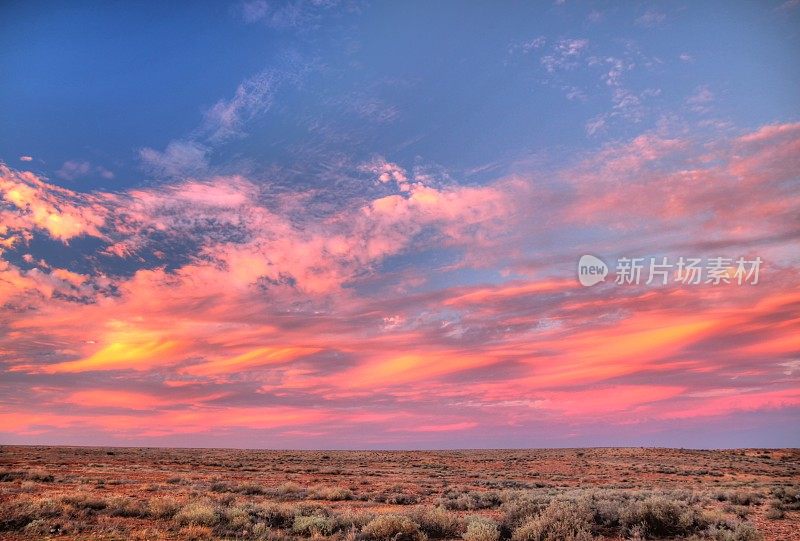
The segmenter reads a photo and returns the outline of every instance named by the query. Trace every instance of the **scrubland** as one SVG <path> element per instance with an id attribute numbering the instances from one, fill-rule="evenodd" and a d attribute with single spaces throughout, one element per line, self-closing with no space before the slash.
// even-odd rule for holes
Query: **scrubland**
<path id="1" fill-rule="evenodd" d="M 0 447 L 0 539 L 264 540 L 414 541 L 462 539 L 466 541 L 585 541 L 595 539 L 683 539 L 733 541 L 800 539 L 800 450 L 771 450 L 581 449 L 446 451 L 271 451 L 187 449 L 36 447 Z"/>

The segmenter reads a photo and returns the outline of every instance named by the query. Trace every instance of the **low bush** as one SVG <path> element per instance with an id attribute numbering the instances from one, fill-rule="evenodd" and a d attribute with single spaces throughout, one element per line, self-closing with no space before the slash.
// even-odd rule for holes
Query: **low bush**
<path id="1" fill-rule="evenodd" d="M 319 515 L 303 516 L 299 515 L 294 518 L 292 528 L 292 532 L 296 534 L 308 536 L 331 535 L 335 529 L 335 523 L 328 517 Z"/>
<path id="2" fill-rule="evenodd" d="M 147 507 L 149 516 L 156 519 L 171 519 L 181 507 L 181 503 L 176 499 L 172 497 L 155 497 L 148 500 Z"/>
<path id="3" fill-rule="evenodd" d="M 205 541 L 213 539 L 213 531 L 210 527 L 197 525 L 190 525 L 182 528 L 179 533 L 182 539 L 189 541 Z"/>
<path id="4" fill-rule="evenodd" d="M 512 533 L 512 541 L 591 541 L 592 537 L 591 530 L 591 512 L 583 505 L 566 501 L 552 501 L 540 515 L 528 519 Z"/>
<path id="5" fill-rule="evenodd" d="M 377 517 L 364 526 L 362 533 L 369 539 L 376 541 L 425 541 L 427 537 L 420 529 L 418 524 L 407 516 L 394 514 L 385 514 Z"/>
<path id="6" fill-rule="evenodd" d="M 225 525 L 225 532 L 235 536 L 241 535 L 244 532 L 248 531 L 252 526 L 251 514 L 248 506 L 238 505 L 237 505 L 224 509 L 223 520 L 222 521 Z"/>
<path id="7" fill-rule="evenodd" d="M 287 504 L 277 504 L 271 503 L 269 504 L 252 506 L 250 510 L 251 515 L 256 522 L 264 522 L 268 527 L 275 528 L 285 528 L 290 527 L 293 523 L 295 515 L 300 514 L 299 510 Z"/>
<path id="8" fill-rule="evenodd" d="M 621 512 L 620 518 L 623 527 L 627 529 L 629 533 L 635 533 L 644 537 L 653 538 L 666 538 L 678 536 L 686 536 L 702 530 L 707 524 L 698 510 L 681 501 L 673 500 L 662 497 L 652 497 L 642 501 L 632 501 Z"/>
<path id="9" fill-rule="evenodd" d="M 800 510 L 800 487 L 794 486 L 788 487 L 784 486 L 772 488 L 772 496 L 781 504 L 781 508 L 785 510 Z"/>
<path id="10" fill-rule="evenodd" d="M 466 530 L 462 536 L 465 541 L 499 541 L 500 535 L 499 525 L 493 520 L 482 517 L 472 517 L 468 520 Z"/>
<path id="11" fill-rule="evenodd" d="M 53 475 L 44 470 L 38 469 L 30 470 L 26 473 L 25 477 L 30 480 L 39 482 L 43 482 L 47 483 L 54 482 L 55 478 Z"/>
<path id="12" fill-rule="evenodd" d="M 280 485 L 273 490 L 274 495 L 280 499 L 289 500 L 297 500 L 304 499 L 307 494 L 307 490 L 299 484 L 289 481 L 291 482 L 286 482 Z"/>
<path id="13" fill-rule="evenodd" d="M 450 493 L 445 495 L 445 497 L 440 499 L 439 504 L 449 510 L 458 510 L 467 511 L 484 509 L 497 507 L 502 504 L 502 498 L 495 492 L 470 491 L 463 493 Z"/>
<path id="14" fill-rule="evenodd" d="M 762 537 L 753 525 L 749 523 L 744 522 L 735 525 L 733 529 L 728 529 L 712 527 L 705 531 L 701 538 L 710 539 L 714 541 L 760 541 Z"/>
<path id="15" fill-rule="evenodd" d="M 430 538 L 454 538 L 460 536 L 464 528 L 463 523 L 458 516 L 448 511 L 444 507 L 420 506 L 412 510 L 409 514 L 412 519 L 417 523 L 422 531 Z"/>
<path id="16" fill-rule="evenodd" d="M 111 516 L 122 517 L 143 517 L 148 514 L 148 510 L 138 501 L 125 496 L 115 496 L 108 500 L 106 510 Z"/>
<path id="17" fill-rule="evenodd" d="M 99 511 L 104 509 L 109 506 L 105 499 L 90 493 L 78 492 L 63 497 L 61 501 L 79 510 L 84 510 Z"/>
<path id="18" fill-rule="evenodd" d="M 353 500 L 353 494 L 349 489 L 341 487 L 318 487 L 311 494 L 311 498 L 330 501 L 334 501 Z"/>
<path id="19" fill-rule="evenodd" d="M 190 502 L 182 507 L 174 516 L 174 520 L 180 525 L 185 526 L 203 526 L 212 527 L 218 523 L 219 519 L 215 509 L 210 503 L 202 502 Z"/>
<path id="20" fill-rule="evenodd" d="M 347 509 L 335 516 L 336 526 L 336 530 L 347 532 L 353 530 L 360 530 L 368 523 L 376 517 L 373 513 L 365 511 Z"/>
<path id="21" fill-rule="evenodd" d="M 61 502 L 50 498 L 26 498 L 4 503 L 0 508 L 0 531 L 14 531 L 23 528 L 36 519 L 42 519 L 53 518 L 61 516 L 65 510 Z"/>
<path id="22" fill-rule="evenodd" d="M 505 501 L 501 508 L 503 514 L 500 525 L 501 532 L 504 538 L 510 536 L 512 532 L 528 519 L 536 516 L 542 512 L 549 504 L 550 498 L 543 496 L 536 496 L 529 494 L 525 494 L 512 499 Z"/>

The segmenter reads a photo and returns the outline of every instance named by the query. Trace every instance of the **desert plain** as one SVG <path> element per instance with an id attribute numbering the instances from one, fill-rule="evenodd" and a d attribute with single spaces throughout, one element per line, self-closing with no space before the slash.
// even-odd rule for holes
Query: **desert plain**
<path id="1" fill-rule="evenodd" d="M 682 539 L 734 541 L 800 539 L 800 449 L 695 450 L 636 448 L 428 451 L 302 451 L 4 446 L 0 448 L 0 539 L 130 540 L 260 540 L 423 541 L 432 539 L 475 541 L 568 541 L 640 539 Z"/>

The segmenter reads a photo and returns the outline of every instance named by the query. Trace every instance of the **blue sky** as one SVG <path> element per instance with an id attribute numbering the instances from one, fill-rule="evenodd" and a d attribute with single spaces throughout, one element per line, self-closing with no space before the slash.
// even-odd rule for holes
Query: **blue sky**
<path id="1" fill-rule="evenodd" d="M 31 154 L 42 171 L 53 177 L 66 161 L 88 162 L 115 172 L 113 183 L 92 174 L 78 182 L 62 178 L 76 189 L 123 189 L 154 178 L 138 157 L 142 148 L 164 149 L 170 141 L 188 138 L 201 124 L 204 111 L 233 95 L 241 82 L 265 72 L 275 79 L 269 107 L 244 123 L 241 134 L 213 147 L 212 165 L 234 168 L 237 161 L 258 167 L 300 168 L 306 178 L 319 174 L 311 165 L 343 155 L 357 159 L 389 153 L 406 166 L 421 162 L 464 173 L 485 166 L 505 167 L 531 159 L 562 161 L 583 150 L 650 129 L 674 115 L 698 118 L 685 101 L 705 88 L 714 96 L 713 111 L 704 116 L 753 127 L 795 115 L 800 72 L 794 54 L 798 49 L 797 10 L 758 3 L 568 3 L 514 3 L 360 4 L 297 3 L 269 5 L 259 19 L 261 4 L 251 4 L 250 13 L 241 5 L 214 2 L 149 6 L 143 4 L 74 2 L 48 4 L 6 3 L 1 60 L 5 76 L 0 105 L 6 128 L 0 138 L 0 154 L 7 160 Z M 606 81 L 610 57 L 624 62 L 619 85 L 640 103 L 614 109 L 612 91 Z M 553 51 L 561 40 L 587 40 L 579 60 Z M 587 136 L 587 124 L 612 114 L 600 132 Z M 549 55 L 557 64 L 550 73 L 541 60 Z M 589 57 L 597 58 L 594 66 L 583 65 Z"/>

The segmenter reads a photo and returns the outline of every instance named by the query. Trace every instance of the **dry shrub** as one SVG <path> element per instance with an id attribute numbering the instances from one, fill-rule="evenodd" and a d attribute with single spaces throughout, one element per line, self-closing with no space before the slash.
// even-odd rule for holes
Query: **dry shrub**
<path id="1" fill-rule="evenodd" d="M 751 523 L 743 522 L 735 525 L 734 529 L 725 529 L 712 527 L 705 531 L 703 537 L 715 541 L 760 541 L 762 536 Z"/>
<path id="2" fill-rule="evenodd" d="M 109 506 L 106 500 L 99 496 L 91 493 L 82 492 L 78 492 L 62 497 L 62 502 L 63 502 L 79 510 L 86 510 L 99 511 L 104 509 Z"/>
<path id="3" fill-rule="evenodd" d="M 163 497 L 158 497 L 150 498 L 147 505 L 148 509 L 148 513 L 152 518 L 161 519 L 169 519 L 173 517 L 181 507 L 181 502 L 175 498 L 167 496 Z"/>
<path id="4" fill-rule="evenodd" d="M 345 510 L 337 514 L 335 518 L 336 522 L 336 529 L 341 531 L 360 530 L 368 523 L 375 518 L 374 513 L 359 510 L 345 509 Z"/>
<path id="5" fill-rule="evenodd" d="M 180 533 L 181 538 L 190 541 L 204 541 L 213 539 L 213 531 L 210 527 L 193 524 L 181 528 Z"/>
<path id="6" fill-rule="evenodd" d="M 465 533 L 462 536 L 465 541 L 499 541 L 500 535 L 498 524 L 494 521 L 490 519 L 482 517 L 471 517 L 468 521 Z"/>
<path id="7" fill-rule="evenodd" d="M 40 482 L 49 483 L 55 480 L 54 476 L 45 470 L 41 469 L 35 469 L 26 472 L 25 477 L 30 480 Z"/>
<path id="8" fill-rule="evenodd" d="M 107 501 L 107 511 L 111 516 L 122 517 L 143 517 L 149 514 L 139 501 L 123 496 L 115 496 L 108 500 Z"/>
<path id="9" fill-rule="evenodd" d="M 38 483 L 31 481 L 23 481 L 19 487 L 20 492 L 34 493 L 38 491 Z"/>
<path id="10" fill-rule="evenodd" d="M 440 499 L 440 504 L 449 510 L 475 510 L 486 509 L 496 507 L 502 505 L 502 498 L 495 492 L 468 491 L 463 493 L 448 493 L 444 498 Z"/>
<path id="11" fill-rule="evenodd" d="M 252 515 L 256 522 L 264 522 L 268 527 L 277 528 L 285 528 L 292 525 L 295 515 L 300 514 L 299 510 L 289 505 L 271 503 L 263 505 L 253 505 L 250 510 Z"/>
<path id="12" fill-rule="evenodd" d="M 765 517 L 771 520 L 781 520 L 785 518 L 785 511 L 781 508 L 779 502 L 778 505 L 771 505 L 769 509 L 765 512 Z"/>
<path id="13" fill-rule="evenodd" d="M 151 541 L 162 538 L 164 534 L 157 529 L 146 527 L 133 529 L 127 532 L 127 541 Z"/>
<path id="14" fill-rule="evenodd" d="M 424 533 L 431 538 L 457 538 L 463 531 L 463 524 L 457 515 L 449 512 L 444 508 L 440 506 L 436 507 L 430 506 L 420 506 L 411 511 L 410 516 L 419 526 Z"/>
<path id="15" fill-rule="evenodd" d="M 288 500 L 297 500 L 304 499 L 307 494 L 307 490 L 297 483 L 289 481 L 280 485 L 273 490 L 275 496 L 281 499 Z"/>
<path id="16" fill-rule="evenodd" d="M 62 530 L 59 524 L 53 523 L 49 520 L 45 519 L 35 519 L 26 525 L 23 530 L 26 535 L 33 536 L 36 538 L 43 538 L 50 535 L 62 533 Z"/>
<path id="17" fill-rule="evenodd" d="M 512 541 L 591 541 L 591 513 L 584 505 L 580 505 L 573 502 L 559 501 L 553 501 L 540 515 L 527 519 L 521 526 L 514 530 L 512 537 Z"/>
<path id="18" fill-rule="evenodd" d="M 636 532 L 641 536 L 653 538 L 665 538 L 679 536 L 686 536 L 698 532 L 706 526 L 706 522 L 698 510 L 681 501 L 671 500 L 661 497 L 652 497 L 642 501 L 633 501 L 621 512 L 620 517 L 622 525 L 632 532 Z"/>
<path id="19" fill-rule="evenodd" d="M 294 522 L 292 526 L 293 533 L 308 536 L 331 535 L 335 529 L 335 523 L 328 517 L 319 515 L 303 516 L 298 515 L 294 518 Z"/>
<path id="20" fill-rule="evenodd" d="M 267 536 L 269 532 L 269 526 L 263 522 L 259 522 L 254 525 L 253 530 L 253 535 L 257 538 L 261 538 Z"/>
<path id="21" fill-rule="evenodd" d="M 212 527 L 218 523 L 219 519 L 215 509 L 210 503 L 204 502 L 190 502 L 182 507 L 174 516 L 174 520 L 180 525 L 185 526 L 205 526 Z"/>
<path id="22" fill-rule="evenodd" d="M 227 524 L 227 529 L 235 535 L 243 531 L 248 531 L 252 525 L 251 515 L 247 506 L 237 505 L 225 510 L 225 521 Z"/>
<path id="23" fill-rule="evenodd" d="M 253 483 L 246 483 L 239 486 L 235 488 L 235 491 L 245 495 L 262 495 L 266 493 L 265 489 L 260 485 Z"/>
<path id="24" fill-rule="evenodd" d="M 313 490 L 312 497 L 316 499 L 331 501 L 336 501 L 353 500 L 353 493 L 348 489 L 343 487 L 320 487 Z"/>
<path id="25" fill-rule="evenodd" d="M 427 537 L 420 529 L 418 524 L 407 516 L 394 514 L 385 514 L 377 517 L 364 526 L 362 533 L 367 537 L 375 541 L 426 541 Z"/>
<path id="26" fill-rule="evenodd" d="M 783 510 L 800 510 L 800 487 L 796 486 L 781 486 L 772 488 L 772 496 L 781 504 L 780 507 Z"/>
<path id="27" fill-rule="evenodd" d="M 760 504 L 763 498 L 762 495 L 756 492 L 748 491 L 736 491 L 732 492 L 718 492 L 715 498 L 719 501 L 726 501 L 732 504 L 745 506 L 756 505 Z"/>
<path id="28" fill-rule="evenodd" d="M 526 494 L 505 502 L 502 507 L 503 515 L 501 526 L 505 531 L 510 532 L 519 526 L 528 519 L 536 516 L 544 510 L 549 504 L 551 498 L 544 496 L 535 496 Z"/>
<path id="29" fill-rule="evenodd" d="M 38 519 L 54 518 L 60 516 L 65 510 L 62 502 L 49 498 L 23 498 L 4 503 L 0 508 L 0 532 L 5 531 L 14 531 L 22 529 L 30 523 Z"/>

